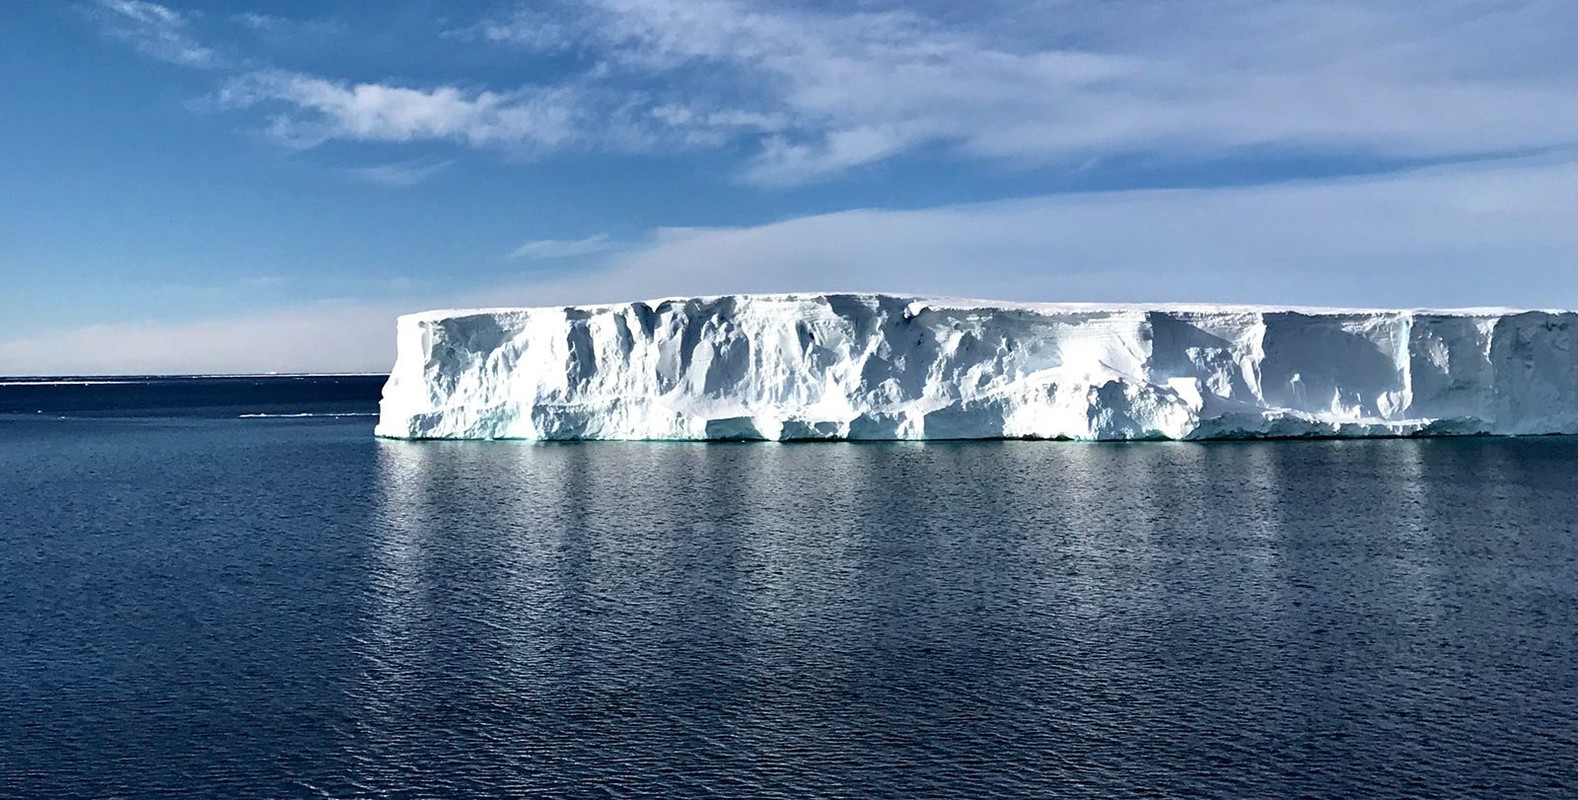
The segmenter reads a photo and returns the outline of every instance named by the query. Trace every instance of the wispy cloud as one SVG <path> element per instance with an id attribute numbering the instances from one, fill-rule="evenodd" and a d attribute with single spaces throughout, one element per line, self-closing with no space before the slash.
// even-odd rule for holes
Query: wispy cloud
<path id="1" fill-rule="evenodd" d="M 420 159 L 351 168 L 350 173 L 356 178 L 365 182 L 388 187 L 404 187 L 415 186 L 444 171 L 452 164 L 453 160 L 436 161 Z"/>
<path id="2" fill-rule="evenodd" d="M 443 86 L 427 89 L 388 86 L 383 84 L 338 82 L 298 73 L 279 71 L 259 71 L 234 78 L 224 86 L 216 98 L 221 106 L 235 108 L 265 106 L 289 110 L 272 118 L 269 130 L 278 139 L 305 147 L 333 139 L 396 142 L 427 140 L 451 140 L 474 146 L 501 146 L 550 148 L 564 143 L 573 136 L 573 104 L 566 101 L 567 91 L 552 89 L 522 90 L 507 93 Z"/>
<path id="3" fill-rule="evenodd" d="M 510 258 L 537 260 L 559 259 L 606 252 L 626 247 L 622 243 L 611 240 L 606 234 L 601 233 L 581 239 L 542 239 L 525 242 L 509 254 Z"/>
<path id="4" fill-rule="evenodd" d="M 1437 169 L 1378 177 L 1250 187 L 1094 193 L 914 210 L 851 210 L 747 227 L 664 229 L 639 246 L 608 254 L 586 271 L 542 273 L 532 280 L 466 293 L 408 295 L 400 302 L 322 304 L 198 323 L 100 326 L 0 341 L 0 374 L 193 371 L 379 370 L 392 362 L 394 315 L 424 308 L 607 302 L 677 295 L 793 291 L 871 290 L 1032 301 L 1182 301 L 1402 307 L 1451 306 L 1578 307 L 1578 225 L 1578 162 L 1523 161 Z"/>
<path id="5" fill-rule="evenodd" d="M 1578 27 L 1578 5 L 1566 0 L 1442 0 L 1428 4 L 1379 4 L 1362 0 L 1229 0 L 1210 9 L 1128 0 L 983 0 L 967 8 L 890 0 L 845 4 L 794 4 L 761 0 L 543 0 L 439 34 L 512 50 L 525 73 L 544 76 L 534 85 L 349 80 L 277 69 L 235 74 L 218 92 L 222 106 L 260 111 L 266 132 L 294 147 L 308 147 L 332 140 L 367 142 L 441 141 L 535 157 L 565 151 L 654 152 L 706 149 L 746 153 L 738 172 L 748 182 L 798 184 L 923 151 L 1013 165 L 1075 165 L 1111 156 L 1147 155 L 1189 161 L 1267 151 L 1422 161 L 1487 157 L 1578 147 L 1578 54 L 1564 33 Z M 197 66 L 211 65 L 217 57 L 189 34 L 189 16 L 143 0 L 97 0 L 106 30 L 159 58 Z M 243 25 L 270 31 L 285 21 L 252 12 L 236 17 Z"/>
<path id="6" fill-rule="evenodd" d="M 250 11 L 231 14 L 229 20 L 257 37 L 279 40 L 287 40 L 310 47 L 320 45 L 325 38 L 347 33 L 346 25 L 337 21 L 318 18 L 300 19 Z"/>
<path id="7" fill-rule="evenodd" d="M 524 8 L 504 17 L 486 19 L 465 27 L 443 32 L 442 37 L 462 41 L 505 42 L 539 51 L 555 51 L 567 49 L 575 45 L 580 38 L 573 25 L 539 8 Z"/>
<path id="8" fill-rule="evenodd" d="M 585 37 L 602 50 L 605 61 L 632 74 L 663 74 L 681 87 L 672 103 L 698 111 L 679 124 L 694 127 L 724 110 L 780 120 L 777 129 L 734 128 L 737 134 L 757 137 L 762 149 L 746 174 L 763 182 L 800 182 L 928 146 L 945 146 L 967 156 L 1022 161 L 1081 159 L 1103 153 L 1165 150 L 1195 154 L 1270 146 L 1422 157 L 1571 145 L 1578 141 L 1578 56 L 1547 27 L 1578 24 L 1578 8 L 1563 0 L 1499 0 L 1488 4 L 1472 0 L 1401 6 L 1334 0 L 1239 0 L 1207 13 L 1177 5 L 1074 0 L 1009 8 L 1015 27 L 1006 29 L 991 12 L 947 24 L 897 5 L 874 11 L 799 10 L 733 0 L 593 0 Z M 735 78 L 720 87 L 712 76 L 722 69 Z"/>
<path id="9" fill-rule="evenodd" d="M 97 0 L 88 10 L 106 36 L 128 43 L 146 56 L 171 63 L 194 67 L 216 66 L 218 59 L 216 52 L 198 41 L 191 32 L 192 15 L 155 3 L 142 0 Z"/>
<path id="10" fill-rule="evenodd" d="M 1427 6 L 1384 6 L 1353 0 L 1238 0 L 1208 13 L 1171 4 L 1053 0 L 1023 4 L 983 4 L 944 23 L 913 4 L 807 8 L 738 0 L 589 0 L 560 4 L 552 15 L 540 4 L 469 29 L 478 38 L 517 45 L 526 53 L 580 48 L 594 59 L 571 101 L 611 104 L 650 141 L 696 148 L 754 141 L 758 153 L 744 168 L 745 177 L 763 183 L 801 183 L 928 147 L 946 147 L 963 156 L 1021 163 L 1082 162 L 1095 156 L 1160 151 L 1196 157 L 1260 147 L 1422 159 L 1498 154 L 1578 145 L 1578 55 L 1556 31 L 1578 25 L 1578 7 L 1563 0 L 1447 0 Z M 587 132 L 571 129 L 561 142 L 585 147 Z"/>
<path id="11" fill-rule="evenodd" d="M 278 28 L 282 23 L 282 18 L 267 14 L 248 11 L 232 15 L 232 19 L 244 26 L 259 31 L 270 31 Z"/>
<path id="12" fill-rule="evenodd" d="M 742 292 L 863 290 L 1037 301 L 1185 301 L 1357 306 L 1471 306 L 1578 307 L 1578 287 L 1552 293 L 1578 270 L 1578 163 L 1535 160 L 1433 169 L 1376 177 L 1223 188 L 1103 192 L 913 210 L 850 210 L 740 228 L 671 229 L 658 232 L 650 244 L 610 258 L 602 268 L 568 275 L 549 275 L 491 300 L 548 304 L 619 301 L 641 297 Z"/>

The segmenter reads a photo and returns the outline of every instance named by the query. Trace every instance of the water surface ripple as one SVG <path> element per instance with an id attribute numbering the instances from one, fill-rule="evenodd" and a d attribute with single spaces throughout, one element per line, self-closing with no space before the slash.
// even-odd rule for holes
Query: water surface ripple
<path id="1" fill-rule="evenodd" d="M 790 445 L 417 443 L 370 440 L 367 419 L 7 420 L 0 431 L 0 795 L 9 797 L 962 796 L 1573 797 L 1578 788 L 1578 441 L 1566 438 L 1113 445 L 1006 442 Z"/>

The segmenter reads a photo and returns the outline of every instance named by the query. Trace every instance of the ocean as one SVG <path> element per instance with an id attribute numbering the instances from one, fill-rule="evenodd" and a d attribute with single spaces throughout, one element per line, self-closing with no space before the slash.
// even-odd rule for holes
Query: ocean
<path id="1" fill-rule="evenodd" d="M 1091 797 L 1575 797 L 1578 779 L 1578 438 L 1100 444 L 1053 442 L 738 444 L 379 441 L 372 436 L 380 377 L 378 376 L 0 381 L 0 797 Z"/>

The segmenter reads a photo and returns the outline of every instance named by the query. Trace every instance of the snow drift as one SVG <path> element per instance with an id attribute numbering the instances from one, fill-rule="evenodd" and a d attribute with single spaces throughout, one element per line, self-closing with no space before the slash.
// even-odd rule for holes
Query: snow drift
<path id="1" fill-rule="evenodd" d="M 962 439 L 1011 437 L 1101 440 L 1325 436 L 1578 433 L 1578 350 L 1574 346 L 1575 313 L 1501 310 L 1409 311 L 1186 306 L 1124 307 L 935 300 L 864 294 L 809 294 L 675 299 L 600 306 L 429 312 L 399 318 L 397 361 L 384 390 L 377 435 L 396 438 L 643 439 Z"/>

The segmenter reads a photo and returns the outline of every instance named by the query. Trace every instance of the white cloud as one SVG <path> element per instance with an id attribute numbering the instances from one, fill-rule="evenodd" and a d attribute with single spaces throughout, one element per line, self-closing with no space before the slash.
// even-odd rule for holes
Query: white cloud
<path id="1" fill-rule="evenodd" d="M 106 36 L 126 42 L 148 57 L 186 66 L 203 67 L 216 65 L 217 58 L 215 51 L 197 41 L 190 32 L 192 15 L 176 11 L 168 7 L 143 0 L 97 0 L 91 11 Z"/>
<path id="2" fill-rule="evenodd" d="M 564 151 L 646 152 L 712 148 L 751 153 L 739 167 L 744 179 L 767 184 L 803 183 L 922 150 L 1015 165 L 1078 164 L 1110 156 L 1143 155 L 1189 160 L 1263 151 L 1422 160 L 1494 157 L 1578 147 L 1578 52 L 1563 33 L 1578 28 L 1578 5 L 1568 0 L 1441 0 L 1428 4 L 1381 4 L 1360 0 L 1224 0 L 1210 8 L 1135 0 L 982 0 L 967 7 L 891 0 L 811 5 L 767 0 L 547 0 L 443 34 L 448 39 L 515 47 L 523 71 L 542 76 L 540 84 L 482 85 L 351 81 L 274 69 L 234 76 L 218 94 L 222 106 L 265 111 L 267 132 L 299 148 L 334 140 L 373 142 L 441 141 L 532 156 Z M 189 37 L 187 16 L 144 0 L 98 0 L 107 29 L 159 58 L 197 66 L 214 62 L 214 53 Z M 238 22 L 266 32 L 286 23 L 262 14 L 240 14 Z"/>
<path id="3" fill-rule="evenodd" d="M 581 239 L 542 239 L 525 242 L 509 254 L 511 258 L 538 260 L 559 259 L 606 252 L 622 248 L 624 245 L 609 238 L 606 234 L 601 233 Z"/>
<path id="4" fill-rule="evenodd" d="M 358 167 L 349 170 L 352 175 L 362 181 L 388 187 L 406 187 L 418 185 L 447 169 L 453 162 L 452 160 L 440 161 L 418 159 L 413 160 Z"/>
<path id="5" fill-rule="evenodd" d="M 597 56 L 594 82 L 649 104 L 647 136 L 706 144 L 754 138 L 762 148 L 746 175 L 762 182 L 799 182 L 928 146 L 945 146 L 970 157 L 1047 162 L 1120 152 L 1222 153 L 1250 147 L 1287 147 L 1413 158 L 1492 154 L 1578 145 L 1578 55 L 1557 31 L 1578 26 L 1578 7 L 1565 0 L 1460 0 L 1392 6 L 1349 0 L 1234 0 L 1206 11 L 1184 4 L 1065 0 L 953 11 L 948 24 L 905 5 L 808 8 L 738 0 L 589 0 L 568 7 L 545 46 L 546 19 L 540 7 L 487 27 L 490 39 L 561 49 L 566 30 Z"/>
<path id="6" fill-rule="evenodd" d="M 229 15 L 229 20 L 245 29 L 256 38 L 271 39 L 278 43 L 288 40 L 297 45 L 321 46 L 327 38 L 347 34 L 347 27 L 342 23 L 327 19 L 300 19 L 249 11 Z"/>
<path id="7" fill-rule="evenodd" d="M 259 32 L 269 32 L 274 31 L 288 24 L 283 18 L 272 15 L 249 11 L 232 15 L 232 19 L 243 26 Z"/>
<path id="8" fill-rule="evenodd" d="M 577 38 L 564 23 L 540 9 L 524 8 L 504 18 L 486 19 L 468 27 L 444 32 L 443 37 L 463 41 L 506 42 L 540 51 L 564 50 L 575 44 Z"/>
<path id="9" fill-rule="evenodd" d="M 1568 289 L 1578 262 L 1578 163 L 1519 162 L 1483 167 L 1429 170 L 1384 177 L 1249 187 L 1093 193 L 907 211 L 852 210 L 745 228 L 666 230 L 649 246 L 613 260 L 601 271 L 547 278 L 516 290 L 514 302 L 560 303 L 625 300 L 647 296 L 812 290 L 862 290 L 1020 300 L 1135 302 L 1179 301 L 1387 306 L 1463 306 L 1487 304 L 1578 307 L 1578 289 Z"/>
<path id="10" fill-rule="evenodd" d="M 1297 305 L 1578 307 L 1578 225 L 1578 162 L 1521 161 L 1365 178 L 1252 187 L 1094 193 L 908 211 L 852 210 L 742 228 L 663 230 L 644 246 L 608 255 L 594 268 L 463 294 L 411 297 L 400 303 L 319 305 L 200 323 L 100 326 L 0 341 L 0 374 L 380 370 L 392 363 L 394 315 L 423 308 L 604 302 L 677 295 L 786 291 L 871 290 L 1012 300 L 1261 302 Z"/>
<path id="11" fill-rule="evenodd" d="M 570 118 L 574 106 L 563 89 L 525 90 L 507 93 L 442 86 L 430 89 L 395 87 L 374 83 L 342 83 L 293 72 L 259 71 L 230 80 L 218 95 L 219 105 L 235 108 L 280 104 L 290 107 L 296 113 L 275 117 L 270 131 L 279 138 L 306 146 L 332 139 L 397 142 L 438 139 L 456 140 L 474 146 L 498 145 L 552 147 L 564 143 L 572 133 Z"/>

